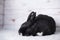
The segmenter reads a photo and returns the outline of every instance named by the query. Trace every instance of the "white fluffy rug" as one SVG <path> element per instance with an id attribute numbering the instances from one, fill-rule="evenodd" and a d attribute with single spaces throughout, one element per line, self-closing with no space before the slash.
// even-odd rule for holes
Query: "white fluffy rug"
<path id="1" fill-rule="evenodd" d="M 47 36 L 40 36 L 42 35 L 38 36 L 24 36 L 18 35 L 18 32 L 13 30 L 0 30 L 0 40 L 60 40 L 60 31 L 59 33 L 60 30 L 57 29 L 57 32 L 55 34 Z M 60 29 L 60 28 L 59 27 L 59 29 Z"/>

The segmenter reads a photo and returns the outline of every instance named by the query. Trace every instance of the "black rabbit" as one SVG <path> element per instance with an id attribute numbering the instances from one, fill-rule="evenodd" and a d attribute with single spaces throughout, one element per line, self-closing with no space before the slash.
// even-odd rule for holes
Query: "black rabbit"
<path id="1" fill-rule="evenodd" d="M 43 32 L 42 36 L 43 34 L 43 36 L 48 35 L 54 34 L 56 30 L 56 25 L 55 20 L 51 17 L 47 15 L 40 14 L 37 16 L 36 17 L 36 12 L 31 12 L 29 16 L 28 17 L 27 21 L 26 22 L 22 24 L 21 28 L 19 30 L 19 35 L 21 32 L 23 36 L 30 36 L 31 35 L 36 36 L 38 32 Z"/>

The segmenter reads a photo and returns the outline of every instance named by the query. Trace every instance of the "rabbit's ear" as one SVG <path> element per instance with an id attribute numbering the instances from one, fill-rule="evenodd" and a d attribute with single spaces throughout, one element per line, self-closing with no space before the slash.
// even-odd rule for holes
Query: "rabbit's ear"
<path id="1" fill-rule="evenodd" d="M 35 19 L 36 15 L 36 12 L 32 11 L 29 15 L 27 21 Z"/>

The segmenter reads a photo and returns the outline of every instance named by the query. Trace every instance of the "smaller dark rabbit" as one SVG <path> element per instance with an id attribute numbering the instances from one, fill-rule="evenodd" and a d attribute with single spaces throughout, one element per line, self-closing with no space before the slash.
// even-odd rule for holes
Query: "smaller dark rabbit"
<path id="1" fill-rule="evenodd" d="M 20 33 L 18 34 L 22 33 L 23 36 L 31 36 L 29 35 L 36 36 L 38 34 L 36 33 L 43 32 L 42 36 L 43 34 L 43 36 L 47 35 L 51 35 L 55 33 L 56 31 L 56 25 L 55 20 L 51 17 L 47 15 L 40 14 L 37 16 L 36 17 L 36 12 L 31 12 L 28 17 L 27 21 L 22 24 L 21 27 L 18 32 Z"/>

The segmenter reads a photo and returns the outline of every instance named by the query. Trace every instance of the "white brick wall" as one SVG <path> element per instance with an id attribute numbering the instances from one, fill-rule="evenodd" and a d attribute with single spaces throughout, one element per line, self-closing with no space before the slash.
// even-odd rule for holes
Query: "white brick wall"
<path id="1" fill-rule="evenodd" d="M 3 0 L 0 0 L 0 29 L 2 29 L 3 23 Z"/>
<path id="2" fill-rule="evenodd" d="M 57 26 L 60 26 L 60 0 L 6 0 L 5 3 L 5 28 L 12 28 L 16 29 L 14 28 L 19 29 L 20 25 L 25 21 L 26 21 L 27 17 L 31 11 L 36 11 L 38 16 L 38 14 L 46 14 L 51 16 L 56 20 Z"/>

